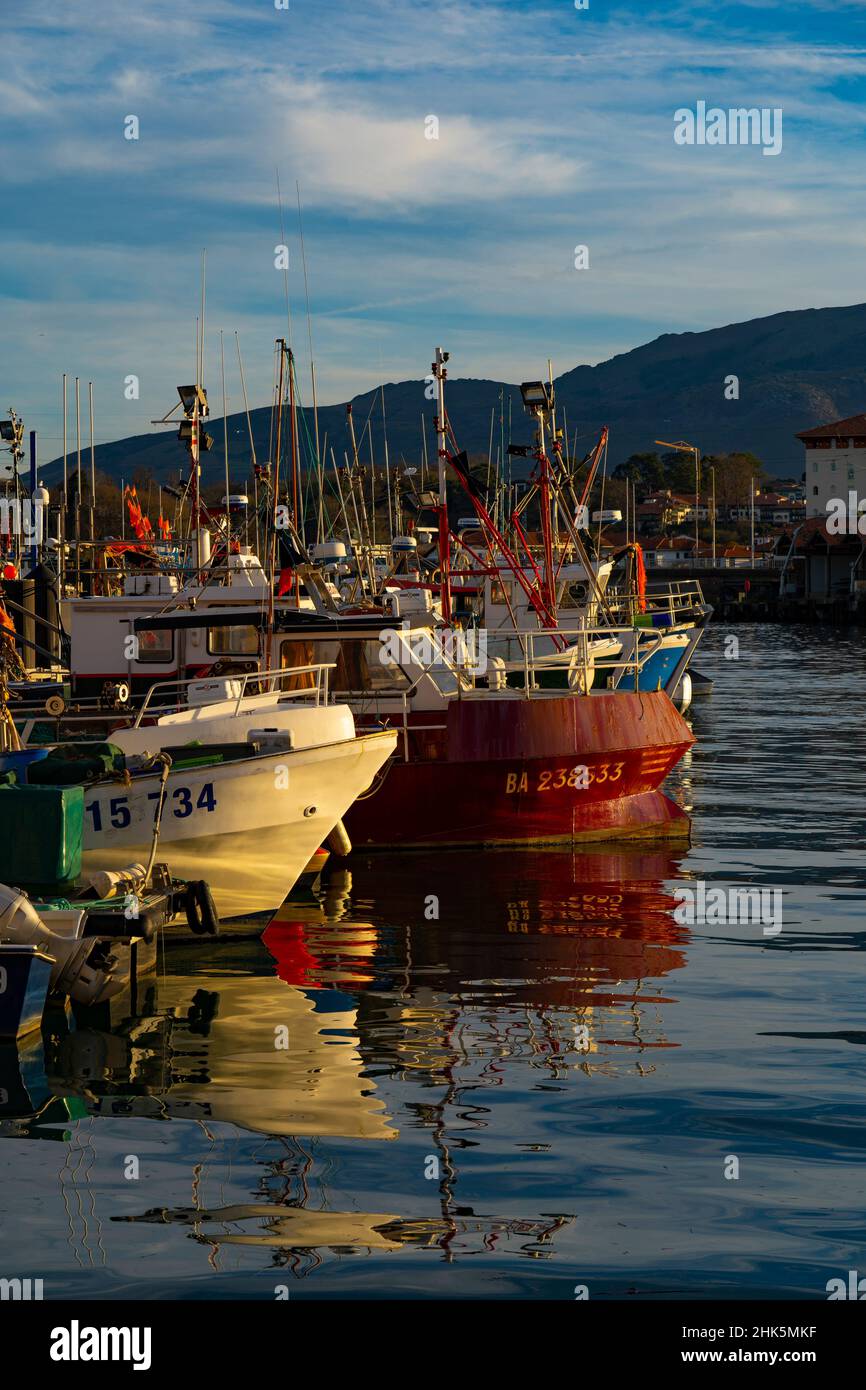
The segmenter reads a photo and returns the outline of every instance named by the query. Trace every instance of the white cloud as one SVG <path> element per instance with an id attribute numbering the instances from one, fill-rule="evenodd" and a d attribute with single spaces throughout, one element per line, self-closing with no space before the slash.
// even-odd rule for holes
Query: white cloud
<path id="1" fill-rule="evenodd" d="M 358 107 L 340 107 L 325 98 L 299 106 L 284 116 L 287 148 L 291 150 L 305 188 L 318 203 L 334 198 L 345 207 L 398 203 L 411 215 L 419 206 L 475 200 L 491 201 L 517 194 L 525 196 L 530 187 L 540 197 L 559 192 L 568 181 L 577 188 L 582 166 L 573 158 L 531 147 L 532 136 L 525 126 L 509 120 L 483 122 L 445 111 L 440 116 L 419 106 L 416 116 L 393 117 Z M 438 139 L 425 138 L 425 117 L 433 113 L 439 121 Z"/>

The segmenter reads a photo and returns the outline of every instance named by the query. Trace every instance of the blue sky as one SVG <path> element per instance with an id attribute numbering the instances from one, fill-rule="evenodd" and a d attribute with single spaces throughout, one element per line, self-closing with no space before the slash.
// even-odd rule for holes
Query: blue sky
<path id="1" fill-rule="evenodd" d="M 0 158 L 4 195 L 0 231 L 0 407 L 14 406 L 40 434 L 43 460 L 60 451 L 60 373 L 94 381 L 98 441 L 143 431 L 175 401 L 175 384 L 192 378 L 201 247 L 207 247 L 206 380 L 215 414 L 220 412 L 219 329 L 225 329 L 229 410 L 241 405 L 233 335 L 239 332 L 251 405 L 270 400 L 273 339 L 287 332 L 283 276 L 273 265 L 280 236 L 276 170 L 282 186 L 294 339 L 305 400 L 310 398 L 295 184 L 301 189 L 320 401 L 339 401 L 382 381 L 424 376 L 437 341 L 451 350 L 452 375 L 521 378 L 598 361 L 669 331 L 696 330 L 792 308 L 864 301 L 866 5 L 858 3 L 655 4 L 594 0 L 581 12 L 568 0 L 297 0 L 286 11 L 257 0 L 0 0 Z M 701 100 L 718 107 L 781 107 L 785 140 L 777 159 L 754 147 L 683 147 L 673 143 L 674 110 Z M 128 373 L 140 377 L 140 400 L 123 398 Z M 589 246 L 590 269 L 573 268 L 577 244 Z M 124 140 L 126 116 L 138 116 L 140 139 Z M 424 139 L 428 115 L 439 117 L 439 140 Z"/>

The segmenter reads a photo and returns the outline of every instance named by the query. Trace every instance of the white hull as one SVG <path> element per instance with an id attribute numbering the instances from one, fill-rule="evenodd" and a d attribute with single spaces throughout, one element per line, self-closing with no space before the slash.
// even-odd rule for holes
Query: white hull
<path id="1" fill-rule="evenodd" d="M 320 845 L 358 797 L 367 788 L 396 745 L 396 734 L 385 732 L 295 751 L 284 751 L 230 763 L 171 771 L 168 779 L 157 857 L 177 877 L 207 880 L 222 919 L 275 910 L 283 901 Z M 160 778 L 156 775 L 133 778 L 132 785 L 101 784 L 85 790 L 84 870 L 117 869 L 148 860 Z"/>

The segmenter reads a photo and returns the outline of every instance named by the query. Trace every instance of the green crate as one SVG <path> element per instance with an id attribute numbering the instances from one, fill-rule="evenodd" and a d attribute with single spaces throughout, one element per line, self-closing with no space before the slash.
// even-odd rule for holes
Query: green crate
<path id="1" fill-rule="evenodd" d="M 84 789 L 79 786 L 26 786 L 0 787 L 0 882 L 16 886 L 63 884 L 76 879 L 81 874 L 84 809 Z"/>

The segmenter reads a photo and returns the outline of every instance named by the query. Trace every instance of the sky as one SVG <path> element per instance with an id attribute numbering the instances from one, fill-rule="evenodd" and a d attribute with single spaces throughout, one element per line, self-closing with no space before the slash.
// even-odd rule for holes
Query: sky
<path id="1" fill-rule="evenodd" d="M 437 343 L 451 352 L 450 375 L 520 380 L 609 358 L 666 332 L 696 331 L 789 309 L 849 304 L 865 300 L 866 0 L 649 3 L 631 0 L 478 0 L 287 0 L 169 0 L 0 0 L 0 173 L 0 410 L 12 406 L 39 435 L 42 461 L 58 455 L 62 441 L 61 374 L 70 377 L 69 430 L 74 442 L 73 377 L 82 381 L 82 430 L 87 437 L 86 382 L 94 382 L 96 442 L 144 432 L 175 403 L 177 385 L 193 379 L 202 250 L 206 251 L 205 378 L 214 416 L 221 414 L 220 330 L 224 332 L 228 409 L 242 407 L 235 334 L 240 345 L 251 407 L 271 401 L 274 338 L 292 338 L 304 404 L 309 404 L 309 334 L 313 342 L 320 403 L 339 402 L 380 383 L 425 376 Z M 782 109 L 783 142 L 775 157 L 755 145 L 682 145 L 674 140 L 676 110 L 709 107 Z M 311 315 L 308 329 L 298 216 L 299 189 Z M 275 266 L 277 246 L 288 246 L 288 274 Z M 575 247 L 588 247 L 588 266 L 575 268 Z M 128 377 L 138 377 L 138 399 L 128 399 Z"/>

